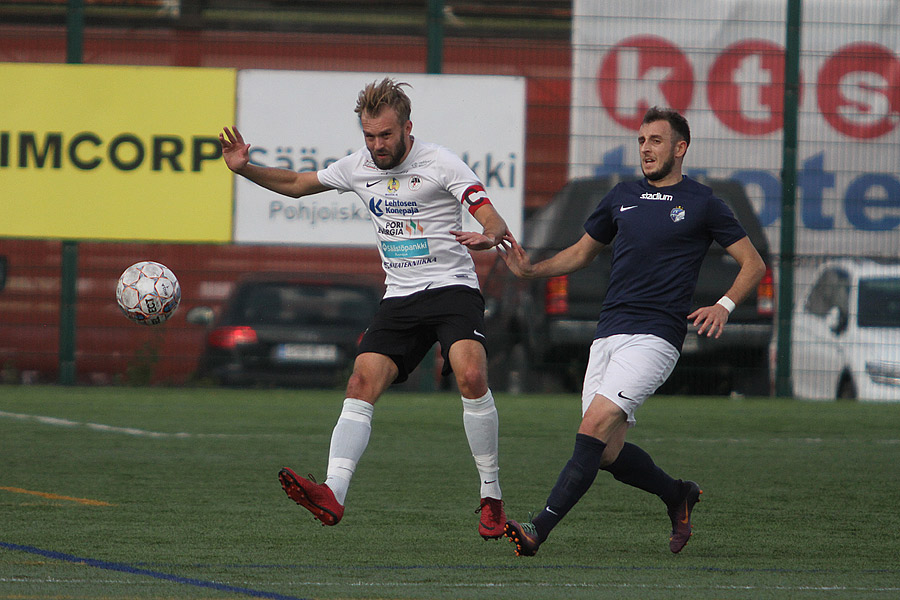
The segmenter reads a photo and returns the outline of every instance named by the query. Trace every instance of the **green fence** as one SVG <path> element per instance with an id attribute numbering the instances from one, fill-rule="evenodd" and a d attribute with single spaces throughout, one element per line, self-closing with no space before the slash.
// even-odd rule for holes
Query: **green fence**
<path id="1" fill-rule="evenodd" d="M 889 289 L 894 259 L 900 255 L 900 132 L 900 9 L 894 2 L 872 1 L 845 7 L 826 2 L 712 1 L 675 7 L 663 2 L 602 3 L 585 1 L 355 2 L 274 1 L 247 4 L 217 0 L 60 1 L 4 3 L 0 8 L 0 62 L 185 67 L 318 72 L 469 75 L 521 78 L 524 86 L 523 157 L 505 157 L 504 172 L 494 164 L 495 183 L 518 178 L 522 218 L 533 218 L 571 178 L 638 176 L 634 125 L 646 105 L 665 104 L 682 110 L 690 119 L 694 140 L 685 167 L 689 176 L 739 181 L 767 238 L 776 294 L 782 299 L 770 324 L 775 338 L 761 356 L 757 351 L 731 363 L 736 370 L 764 367 L 752 393 L 774 389 L 777 373 L 780 393 L 826 398 L 842 394 L 878 399 L 898 396 L 899 362 L 894 346 L 896 294 Z M 78 239 L 75 259 L 64 237 L 5 234 L 0 240 L 0 254 L 8 259 L 7 287 L 0 294 L 0 360 L 4 382 L 65 381 L 112 383 L 128 380 L 135 364 L 154 356 L 144 381 L 177 384 L 193 382 L 206 331 L 185 321 L 189 308 L 204 305 L 219 310 L 233 283 L 245 273 L 266 270 L 378 273 L 372 249 L 255 244 L 154 244 Z M 136 330 L 111 306 L 111 286 L 124 267 L 145 257 L 172 262 L 185 286 L 184 306 L 163 330 Z M 22 132 L 33 131 L 34 124 L 6 120 L 0 132 L 0 177 L 13 172 Z M 496 276 L 493 255 L 475 257 L 482 279 Z M 872 297 L 879 298 L 879 328 L 862 314 Z M 723 373 L 716 393 L 743 392 Z M 878 293 L 860 297 L 873 277 L 882 283 Z M 796 146 L 782 152 L 796 122 Z M 66 277 L 66 263 L 75 263 L 76 276 Z M 794 190 L 794 206 L 781 196 Z M 796 185 L 790 183 L 791 165 L 796 167 Z M 281 117 L 302 120 L 310 115 L 296 114 Z M 561 384 L 541 378 L 541 387 Z"/>

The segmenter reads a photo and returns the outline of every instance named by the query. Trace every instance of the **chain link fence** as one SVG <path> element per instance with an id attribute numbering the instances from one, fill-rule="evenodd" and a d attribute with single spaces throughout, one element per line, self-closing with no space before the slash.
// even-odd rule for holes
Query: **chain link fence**
<path id="1" fill-rule="evenodd" d="M 618 3 L 542 1 L 441 2 L 439 39 L 428 25 L 434 3 L 277 0 L 253 3 L 207 0 L 85 0 L 81 45 L 84 64 L 375 73 L 426 73 L 430 45 L 440 44 L 443 74 L 515 77 L 524 81 L 524 155 L 518 164 L 523 218 L 533 218 L 572 179 L 639 176 L 634 132 L 645 109 L 653 104 L 676 107 L 688 117 L 694 134 L 685 169 L 691 177 L 739 182 L 768 241 L 773 290 L 777 293 L 781 242 L 781 160 L 786 0 L 712 0 L 681 6 L 658 0 Z M 900 5 L 884 0 L 843 3 L 807 0 L 802 4 L 800 97 L 793 330 L 795 394 L 826 399 L 840 395 L 884 399 L 900 397 L 898 298 L 894 263 L 900 253 Z M 179 384 L 193 382 L 207 331 L 185 320 L 190 307 L 204 305 L 219 311 L 233 284 L 245 273 L 265 270 L 378 274 L 378 256 L 372 249 L 251 244 L 129 244 L 81 240 L 78 270 L 77 359 L 79 383 L 133 382 Z M 58 356 L 60 240 L 10 235 L 0 239 L 0 254 L 8 259 L 5 288 L 0 294 L 0 374 L 4 382 L 56 381 Z M 73 32 L 67 25 L 74 2 L 9 0 L 0 7 L 0 63 L 65 63 Z M 162 330 L 137 330 L 118 315 L 111 299 L 116 277 L 129 263 L 148 258 L 175 264 L 185 292 L 181 311 Z M 36 127 L 27 121 L 5 122 L 0 132 L 0 178 L 17 168 L 13 158 L 22 136 Z M 481 278 L 496 276 L 493 255 L 475 257 Z M 778 345 L 771 343 L 764 357 L 768 381 Z M 211 96 L 203 100 L 212 106 L 224 99 Z"/>

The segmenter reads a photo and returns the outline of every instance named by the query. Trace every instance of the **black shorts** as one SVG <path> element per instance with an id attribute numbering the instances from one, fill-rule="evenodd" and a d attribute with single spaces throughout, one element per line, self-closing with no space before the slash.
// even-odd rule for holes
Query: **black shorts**
<path id="1" fill-rule="evenodd" d="M 402 383 L 423 359 L 434 344 L 439 341 L 444 362 L 442 374 L 446 376 L 451 372 L 449 350 L 452 344 L 459 340 L 470 339 L 485 343 L 484 332 L 484 300 L 480 291 L 471 287 L 454 285 L 415 293 L 408 296 L 383 299 L 372 323 L 361 340 L 358 353 L 373 352 L 390 357 L 398 367 L 400 373 L 393 383 Z"/>

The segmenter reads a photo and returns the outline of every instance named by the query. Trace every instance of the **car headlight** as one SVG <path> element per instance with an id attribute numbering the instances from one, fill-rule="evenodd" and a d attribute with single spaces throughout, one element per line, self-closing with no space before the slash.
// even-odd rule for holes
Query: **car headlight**
<path id="1" fill-rule="evenodd" d="M 871 361 L 866 363 L 865 368 L 867 373 L 873 382 L 886 385 L 900 386 L 900 363 L 880 361 Z"/>

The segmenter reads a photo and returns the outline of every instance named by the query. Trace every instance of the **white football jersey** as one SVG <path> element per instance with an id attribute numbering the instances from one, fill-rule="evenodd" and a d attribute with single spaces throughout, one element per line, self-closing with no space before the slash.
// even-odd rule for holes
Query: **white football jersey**
<path id="1" fill-rule="evenodd" d="M 320 183 L 341 192 L 354 191 L 366 206 L 373 224 L 386 278 L 386 297 L 405 296 L 419 291 L 452 285 L 465 285 L 478 290 L 479 286 L 472 259 L 467 248 L 458 243 L 449 231 L 461 230 L 463 205 L 468 199 L 476 201 L 485 195 L 483 186 L 472 170 L 454 153 L 441 146 L 414 140 L 407 158 L 395 168 L 387 171 L 378 168 L 365 147 L 333 163 L 317 173 Z"/>

